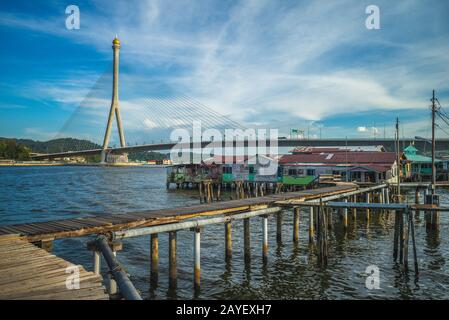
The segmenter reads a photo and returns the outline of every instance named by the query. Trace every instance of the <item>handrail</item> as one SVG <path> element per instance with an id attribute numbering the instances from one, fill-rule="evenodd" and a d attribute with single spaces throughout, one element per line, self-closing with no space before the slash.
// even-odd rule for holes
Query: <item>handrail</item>
<path id="1" fill-rule="evenodd" d="M 104 235 L 99 235 L 94 242 L 97 249 L 102 253 L 105 260 L 120 290 L 122 296 L 127 300 L 142 300 L 140 295 L 130 280 L 128 276 L 119 263 L 117 259 L 113 253 L 109 245 L 108 240 Z"/>

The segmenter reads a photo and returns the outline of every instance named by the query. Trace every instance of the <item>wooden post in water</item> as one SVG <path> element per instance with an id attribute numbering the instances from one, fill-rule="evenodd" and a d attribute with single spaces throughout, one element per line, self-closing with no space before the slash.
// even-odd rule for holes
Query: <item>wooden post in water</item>
<path id="1" fill-rule="evenodd" d="M 225 225 L 225 260 L 226 262 L 230 262 L 232 257 L 232 226 L 231 222 L 226 222 Z"/>
<path id="2" fill-rule="evenodd" d="M 400 215 L 399 213 L 399 260 L 402 264 L 403 263 L 404 253 L 404 239 L 405 241 L 404 234 L 404 221 L 403 212 L 401 211 L 399 211 Z"/>
<path id="3" fill-rule="evenodd" d="M 244 227 L 244 259 L 246 264 L 249 264 L 251 259 L 251 249 L 250 230 L 250 220 L 249 218 L 245 218 L 243 221 Z"/>
<path id="4" fill-rule="evenodd" d="M 355 207 L 353 208 L 352 209 L 353 220 L 355 221 L 357 216 L 357 210 Z M 353 202 L 356 203 L 357 203 L 357 195 L 354 195 L 353 198 Z"/>
<path id="5" fill-rule="evenodd" d="M 318 261 L 321 267 L 325 267 L 327 264 L 327 258 L 328 248 L 327 239 L 328 221 L 327 223 L 328 215 L 327 211 L 322 205 L 318 208 L 317 213 L 318 226 L 317 233 L 317 239 L 318 257 Z"/>
<path id="6" fill-rule="evenodd" d="M 150 243 L 151 248 L 150 257 L 151 261 L 150 262 L 150 279 L 151 283 L 153 286 L 157 285 L 158 279 L 158 234 L 151 234 Z"/>
<path id="7" fill-rule="evenodd" d="M 262 216 L 262 238 L 263 242 L 262 247 L 262 253 L 263 261 L 265 264 L 268 260 L 268 217 L 266 216 Z"/>
<path id="8" fill-rule="evenodd" d="M 309 209 L 309 242 L 313 242 L 314 236 L 314 207 L 311 206 Z"/>
<path id="9" fill-rule="evenodd" d="M 199 291 L 200 287 L 200 277 L 201 273 L 200 262 L 200 247 L 201 235 L 201 231 L 199 227 L 195 228 L 194 229 L 194 289 Z"/>
<path id="10" fill-rule="evenodd" d="M 417 187 L 415 191 L 415 204 L 420 204 L 420 197 L 419 188 Z M 420 215 L 420 211 L 418 210 L 416 210 L 415 213 L 415 217 L 419 219 Z"/>
<path id="11" fill-rule="evenodd" d="M 346 207 L 344 208 L 343 209 L 343 217 L 342 215 L 343 222 L 343 226 L 345 230 L 347 229 L 348 225 L 348 208 Z M 348 202 L 348 200 L 346 197 L 343 201 L 346 203 Z"/>
<path id="12" fill-rule="evenodd" d="M 405 230 L 404 240 L 403 251 L 403 259 L 404 271 L 407 272 L 408 272 L 408 249 L 410 229 L 410 215 L 408 209 L 406 209 L 405 212 L 406 217 L 405 217 L 407 220 L 407 227 Z"/>
<path id="13" fill-rule="evenodd" d="M 177 233 L 176 231 L 172 231 L 170 232 L 169 233 L 169 288 L 174 290 L 177 286 L 177 247 Z"/>
<path id="14" fill-rule="evenodd" d="M 366 209 L 366 219 L 367 223 L 369 223 L 370 217 L 370 209 Z M 368 203 L 369 205 L 370 201 L 370 194 L 368 191 L 366 194 L 366 203 Z"/>
<path id="15" fill-rule="evenodd" d="M 415 235 L 415 229 L 413 217 L 411 212 L 409 212 L 409 221 L 411 230 L 410 230 L 412 238 L 412 242 L 414 259 L 414 266 L 415 274 L 418 274 L 419 272 L 418 263 L 416 246 Z"/>
<path id="16" fill-rule="evenodd" d="M 393 258 L 396 263 L 398 256 L 399 238 L 399 227 L 400 229 L 399 215 L 401 215 L 400 211 L 398 210 L 397 210 L 394 212 L 395 216 L 394 231 L 393 253 Z"/>
<path id="17" fill-rule="evenodd" d="M 294 207 L 293 226 L 293 241 L 296 245 L 299 241 L 299 235 L 300 217 L 300 207 Z"/>
<path id="18" fill-rule="evenodd" d="M 277 221 L 276 226 L 276 239 L 278 244 L 282 243 L 282 226 L 283 220 L 282 211 L 281 211 L 277 213 L 276 218 Z"/>

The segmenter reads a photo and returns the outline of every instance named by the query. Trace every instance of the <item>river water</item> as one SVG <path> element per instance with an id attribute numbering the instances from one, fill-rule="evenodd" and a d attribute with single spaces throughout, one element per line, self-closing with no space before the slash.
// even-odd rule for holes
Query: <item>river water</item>
<path id="1" fill-rule="evenodd" d="M 124 239 L 124 250 L 118 253 L 118 258 L 131 275 L 132 281 L 146 299 L 186 298 L 215 299 L 449 299 L 449 271 L 447 264 L 449 257 L 449 221 L 442 212 L 439 232 L 426 233 L 422 215 L 416 219 L 416 235 L 420 272 L 417 278 L 412 271 L 406 275 L 400 266 L 392 262 L 393 238 L 393 219 L 379 218 L 375 213 L 371 213 L 371 221 L 367 225 L 363 214 L 359 214 L 355 223 L 351 218 L 347 234 L 343 230 L 335 214 L 333 228 L 330 234 L 328 267 L 324 269 L 318 267 L 315 252 L 309 250 L 307 229 L 308 214 L 301 215 L 300 240 L 298 247 L 292 244 L 292 211 L 284 211 L 283 244 L 277 244 L 275 234 L 276 222 L 274 217 L 269 217 L 269 259 L 267 264 L 262 264 L 261 233 L 261 219 L 256 217 L 251 220 L 252 240 L 252 265 L 245 268 L 243 256 L 243 221 L 233 222 L 233 256 L 230 265 L 224 262 L 224 225 L 207 226 L 201 236 L 201 292 L 193 293 L 193 233 L 187 230 L 178 232 L 178 287 L 176 291 L 168 290 L 168 234 L 160 234 L 159 239 L 159 282 L 157 288 L 150 289 L 149 236 Z M 199 204 L 197 192 L 190 190 L 165 190 L 165 169 L 142 167 L 135 168 L 65 167 L 0 167 L 0 225 L 77 217 L 96 216 L 112 213 L 119 214 L 134 211 Z M 91 253 L 84 248 L 89 237 L 55 240 L 54 253 L 91 271 Z M 380 289 L 366 289 L 367 276 L 366 269 L 371 264 L 379 268 Z M 449 205 L 449 192 L 439 189 L 441 204 Z M 105 263 L 102 263 L 102 273 L 106 272 Z"/>

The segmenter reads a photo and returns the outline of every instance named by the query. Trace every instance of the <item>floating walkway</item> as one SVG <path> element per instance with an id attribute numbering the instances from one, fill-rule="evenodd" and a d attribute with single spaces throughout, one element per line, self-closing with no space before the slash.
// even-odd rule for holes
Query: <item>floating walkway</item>
<path id="1" fill-rule="evenodd" d="M 37 299 L 54 300 L 99 300 L 110 299 L 102 283 L 102 277 L 91 272 L 87 272 L 82 266 L 77 266 L 42 249 L 14 235 L 2 235 L 0 239 L 0 300 L 9 300 L 20 299 L 33 300 Z M 76 280 L 79 274 L 79 282 Z"/>

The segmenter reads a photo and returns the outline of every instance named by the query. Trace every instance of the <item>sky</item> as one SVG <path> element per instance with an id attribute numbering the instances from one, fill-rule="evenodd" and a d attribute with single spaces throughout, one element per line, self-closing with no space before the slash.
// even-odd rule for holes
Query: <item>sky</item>
<path id="1" fill-rule="evenodd" d="M 307 138 L 352 138 L 393 137 L 396 116 L 401 120 L 401 136 L 430 136 L 430 98 L 434 88 L 442 108 L 449 109 L 449 2 L 444 0 L 350 1 L 178 0 L 134 1 L 18 1 L 0 1 L 0 136 L 46 140 L 62 136 L 84 138 L 97 142 L 101 141 L 110 104 L 112 60 L 111 42 L 116 33 L 120 39 L 120 105 L 128 144 L 168 139 L 169 129 L 177 123 L 190 121 L 194 118 L 210 126 L 212 117 L 222 117 L 245 127 L 278 128 L 280 135 L 288 135 L 291 128 L 302 130 Z M 66 29 L 66 8 L 70 5 L 77 5 L 80 11 L 80 29 Z M 380 11 L 380 29 L 367 29 L 365 23 L 368 16 L 364 10 L 370 5 L 376 5 Z M 199 115 L 185 116 L 186 105 L 180 102 L 185 98 L 202 106 L 196 110 Z M 448 138 L 449 126 L 441 121 L 436 136 Z"/>

